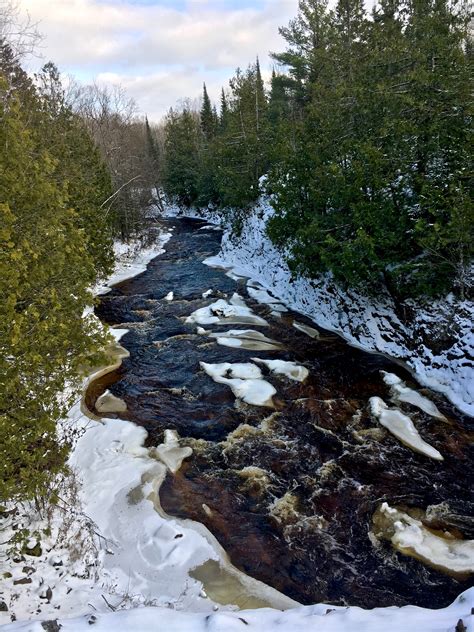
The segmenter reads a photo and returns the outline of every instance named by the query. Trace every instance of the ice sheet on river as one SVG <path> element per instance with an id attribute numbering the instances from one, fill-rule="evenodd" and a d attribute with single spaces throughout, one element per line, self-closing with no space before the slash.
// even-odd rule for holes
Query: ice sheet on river
<path id="1" fill-rule="evenodd" d="M 299 331 L 303 332 L 304 333 L 310 337 L 315 339 L 319 338 L 319 332 L 315 329 L 303 323 L 297 322 L 299 321 L 294 321 L 293 323 L 293 327 Z"/>
<path id="2" fill-rule="evenodd" d="M 203 325 L 214 324 L 251 324 L 259 326 L 266 326 L 267 322 L 262 318 L 254 314 L 252 310 L 248 307 L 239 295 L 235 293 L 230 300 L 220 299 L 209 305 L 193 312 L 185 321 L 187 323 L 195 323 Z"/>
<path id="3" fill-rule="evenodd" d="M 292 380 L 302 382 L 308 377 L 309 373 L 307 368 L 292 361 L 274 360 L 263 359 L 254 357 L 253 361 L 264 365 L 273 373 L 279 375 L 283 375 Z"/>
<path id="4" fill-rule="evenodd" d="M 459 574 L 474 573 L 474 541 L 455 538 L 447 533 L 440 535 L 435 534 L 420 521 L 402 511 L 383 503 L 379 510 L 390 529 L 391 541 L 394 547 L 406 554 L 413 555 L 426 563 L 448 572 Z"/>
<path id="5" fill-rule="evenodd" d="M 184 459 L 189 458 L 192 454 L 192 448 L 186 446 L 180 448 L 179 437 L 175 430 L 165 429 L 165 441 L 156 447 L 152 451 L 166 466 L 172 473 L 176 473 L 180 468 Z"/>
<path id="6" fill-rule="evenodd" d="M 114 413 L 125 412 L 127 409 L 126 403 L 121 399 L 112 394 L 108 389 L 103 394 L 99 396 L 95 403 L 96 410 L 100 413 Z"/>
<path id="7" fill-rule="evenodd" d="M 229 386 L 236 397 L 251 405 L 260 406 L 273 407 L 272 397 L 276 394 L 276 389 L 269 383 L 262 379 L 262 374 L 259 368 L 255 364 L 249 363 L 226 363 L 210 364 L 203 362 L 199 362 L 202 368 L 215 382 L 225 384 Z"/>
<path id="8" fill-rule="evenodd" d="M 248 329 L 246 330 L 229 330 L 225 332 L 214 333 L 210 333 L 209 337 L 216 339 L 218 344 L 225 346 L 239 348 L 256 351 L 275 350 L 281 350 L 284 346 L 275 340 L 266 337 L 263 333 L 253 330 Z"/>
<path id="9" fill-rule="evenodd" d="M 440 412 L 433 402 L 416 391 L 406 386 L 406 385 L 396 374 L 381 371 L 385 383 L 391 387 L 393 400 L 408 403 L 420 409 L 429 415 L 438 419 L 445 420 L 445 417 Z"/>
<path id="10" fill-rule="evenodd" d="M 380 424 L 386 428 L 403 443 L 415 451 L 437 460 L 444 460 L 439 451 L 422 439 L 410 418 L 397 409 L 389 409 L 386 403 L 380 397 L 372 397 L 370 400 L 371 413 L 379 420 Z"/>

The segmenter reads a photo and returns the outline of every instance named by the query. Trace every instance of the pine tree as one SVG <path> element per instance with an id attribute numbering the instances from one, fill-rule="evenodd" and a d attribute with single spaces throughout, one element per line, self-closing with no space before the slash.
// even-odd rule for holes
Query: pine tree
<path id="1" fill-rule="evenodd" d="M 328 10 L 327 0 L 300 0 L 298 14 L 296 18 L 290 21 L 289 25 L 278 30 L 287 43 L 287 50 L 282 53 L 272 53 L 272 57 L 282 66 L 288 69 L 289 84 L 287 88 L 292 89 L 295 106 L 301 111 L 310 98 L 311 85 L 319 75 L 327 47 L 331 24 L 331 14 Z"/>
<path id="2" fill-rule="evenodd" d="M 149 124 L 147 115 L 145 118 L 145 131 L 147 152 L 151 171 L 151 179 L 154 184 L 155 194 L 155 199 L 159 208 L 163 213 L 164 207 L 161 197 L 160 188 L 160 154 L 158 145 Z"/>
<path id="3" fill-rule="evenodd" d="M 227 125 L 228 119 L 228 114 L 229 112 L 227 100 L 224 88 L 222 88 L 221 95 L 220 110 L 219 121 L 219 125 L 220 131 L 225 131 Z"/>
<path id="4" fill-rule="evenodd" d="M 216 124 L 215 115 L 213 111 L 210 99 L 208 95 L 205 83 L 203 85 L 203 94 L 202 105 L 200 113 L 201 127 L 204 137 L 207 142 L 211 141 L 215 134 L 216 128 Z"/>
<path id="5" fill-rule="evenodd" d="M 197 185 L 198 193 L 196 203 L 201 206 L 205 206 L 218 201 L 218 197 L 215 182 L 215 170 L 216 166 L 214 158 L 214 142 L 218 129 L 219 122 L 216 109 L 212 105 L 206 89 L 206 85 L 204 83 L 202 105 L 200 113 L 200 122 L 202 134 L 199 151 L 199 177 Z"/>
<path id="6" fill-rule="evenodd" d="M 82 120 L 71 109 L 66 100 L 58 69 L 51 62 L 46 64 L 36 78 L 41 109 L 37 114 L 41 119 L 41 125 L 49 150 L 57 162 L 55 178 L 66 187 L 68 199 L 76 212 L 78 227 L 83 230 L 87 240 L 89 254 L 93 261 L 98 274 L 104 276 L 111 272 L 113 262 L 112 245 L 112 220 L 105 203 L 112 193 L 111 177 Z"/>
<path id="7" fill-rule="evenodd" d="M 244 73 L 238 68 L 235 75 L 230 81 L 230 101 L 222 92 L 221 111 L 221 131 L 215 144 L 216 176 L 216 186 L 219 198 L 224 206 L 244 207 L 256 199 L 259 193 L 258 180 L 268 169 L 268 112 L 267 99 L 258 61 L 249 67 Z"/>

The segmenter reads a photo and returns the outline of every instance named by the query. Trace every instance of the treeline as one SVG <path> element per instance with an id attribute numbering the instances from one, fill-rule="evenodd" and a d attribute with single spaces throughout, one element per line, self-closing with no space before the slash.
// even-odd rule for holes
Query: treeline
<path id="1" fill-rule="evenodd" d="M 165 124 L 165 159 L 162 177 L 164 189 L 168 195 L 176 197 L 184 204 L 203 206 L 212 203 L 223 206 L 243 207 L 256 199 L 258 195 L 258 180 L 269 168 L 268 135 L 268 100 L 258 61 L 244 72 L 238 70 L 230 82 L 230 90 L 222 92 L 219 115 L 212 105 L 204 85 L 202 107 L 199 113 L 186 106 L 180 111 L 170 111 Z"/>
<path id="2" fill-rule="evenodd" d="M 330 270 L 339 282 L 374 293 L 384 286 L 400 297 L 441 294 L 453 290 L 463 295 L 472 287 L 468 276 L 473 252 L 472 159 L 472 41 L 468 3 L 463 0 L 383 0 L 368 14 L 362 0 L 339 0 L 332 10 L 324 0 L 300 0 L 298 16 L 280 31 L 287 43 L 286 51 L 273 54 L 277 66 L 267 90 L 262 79 L 258 62 L 231 78 L 228 90 L 223 90 L 219 111 L 210 102 L 205 86 L 200 112 L 188 106 L 169 113 L 166 120 L 162 183 L 166 193 L 187 205 L 247 208 L 259 197 L 259 178 L 267 174 L 266 188 L 276 212 L 268 227 L 271 239 L 288 253 L 293 271 L 311 276 Z"/>
<path id="3" fill-rule="evenodd" d="M 127 240 L 143 228 L 155 172 L 148 138 L 152 134 L 145 121 L 136 118 L 134 105 L 121 90 L 94 86 L 81 87 L 69 81 L 64 86 L 55 65 L 49 62 L 35 77 L 30 77 L 21 67 L 23 48 L 0 38 L 0 312 L 0 508 L 6 500 L 54 497 L 54 483 L 58 473 L 65 471 L 69 437 L 58 433 L 57 424 L 77 397 L 84 370 L 96 364 L 107 338 L 94 319 L 83 316 L 94 301 L 89 288 L 113 270 L 113 239 L 117 236 Z M 9 12 L 0 12 L 0 34 L 16 15 L 11 5 Z M 21 44 L 28 43 L 28 32 L 21 30 Z"/>

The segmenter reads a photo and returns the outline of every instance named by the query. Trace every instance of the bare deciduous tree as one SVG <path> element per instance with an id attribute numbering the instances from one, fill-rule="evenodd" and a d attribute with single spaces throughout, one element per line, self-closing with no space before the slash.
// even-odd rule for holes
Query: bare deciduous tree
<path id="1" fill-rule="evenodd" d="M 145 121 L 137 117 L 137 107 L 135 101 L 127 95 L 122 86 L 116 85 L 102 85 L 96 82 L 90 85 L 82 86 L 72 79 L 68 82 L 67 97 L 71 106 L 82 118 L 100 150 L 113 178 L 115 194 L 106 202 L 114 211 L 117 222 L 117 229 L 124 239 L 140 230 L 145 218 L 146 209 L 152 198 L 151 190 L 155 187 L 156 178 L 153 172 L 152 159 L 147 148 L 146 130 Z"/>
<path id="2" fill-rule="evenodd" d="M 0 0 L 0 42 L 8 43 L 17 60 L 34 53 L 37 49 L 38 45 L 42 38 L 38 30 L 37 25 L 28 14 L 22 14 L 19 3 L 14 0 Z"/>

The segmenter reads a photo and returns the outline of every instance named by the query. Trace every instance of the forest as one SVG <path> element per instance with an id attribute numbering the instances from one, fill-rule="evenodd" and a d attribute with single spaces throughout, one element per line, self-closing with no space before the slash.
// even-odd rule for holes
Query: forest
<path id="1" fill-rule="evenodd" d="M 473 245 L 472 166 L 472 35 L 468 2 L 439 0 L 382 0 L 369 14 L 362 1 L 339 0 L 333 10 L 322 0 L 301 0 L 297 17 L 279 31 L 288 44 L 285 51 L 272 53 L 275 64 L 269 87 L 264 84 L 258 60 L 243 70 L 238 69 L 222 93 L 219 109 L 212 106 L 205 85 L 199 112 L 189 104 L 169 112 L 166 122 L 161 176 L 164 191 L 184 205 L 232 209 L 235 226 L 260 195 L 259 179 L 266 175 L 264 190 L 270 194 L 275 213 L 267 228 L 273 241 L 287 253 L 294 273 L 314 277 L 329 270 L 344 287 L 356 287 L 375 295 L 384 286 L 400 299 L 422 296 L 439 296 L 451 291 L 463 296 L 473 289 L 469 279 Z"/>

